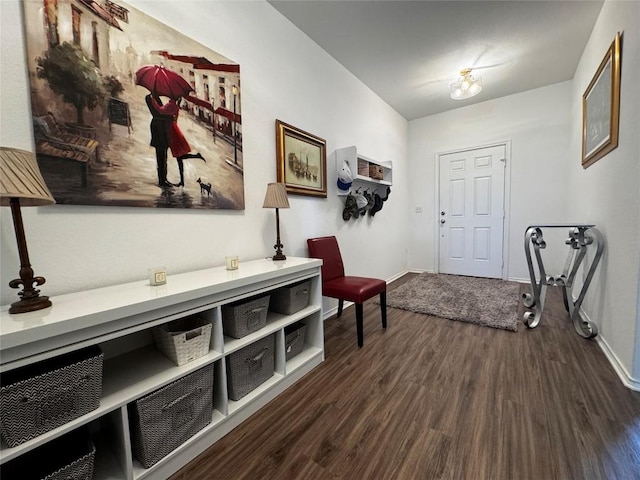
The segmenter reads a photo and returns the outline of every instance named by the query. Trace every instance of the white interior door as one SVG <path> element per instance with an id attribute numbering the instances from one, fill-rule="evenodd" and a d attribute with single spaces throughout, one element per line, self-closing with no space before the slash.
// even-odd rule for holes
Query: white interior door
<path id="1" fill-rule="evenodd" d="M 440 193 L 438 222 L 439 236 L 439 273 L 496 278 L 502 278 L 503 257 L 504 205 L 506 150 L 505 144 L 490 147 L 480 148 L 439 155 L 439 189 Z"/>

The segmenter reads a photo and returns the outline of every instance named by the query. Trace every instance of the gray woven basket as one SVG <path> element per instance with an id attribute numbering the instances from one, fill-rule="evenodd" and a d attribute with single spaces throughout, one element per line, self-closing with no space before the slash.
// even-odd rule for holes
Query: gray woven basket
<path id="1" fill-rule="evenodd" d="M 207 354 L 210 348 L 210 341 L 212 330 L 212 323 L 199 316 L 195 315 L 193 316 L 184 318 L 153 328 L 152 332 L 157 348 L 175 363 L 179 366 L 194 360 Z"/>
<path id="2" fill-rule="evenodd" d="M 222 318 L 224 334 L 236 338 L 241 338 L 264 327 L 266 323 L 270 299 L 270 295 L 267 295 L 222 306 Z"/>
<path id="3" fill-rule="evenodd" d="M 306 326 L 304 323 L 299 322 L 285 327 L 285 356 L 287 361 L 302 352 L 304 345 Z"/>
<path id="4" fill-rule="evenodd" d="M 132 422 L 132 435 L 135 456 L 145 468 L 149 468 L 206 426 L 211 423 L 213 415 L 213 363 L 189 374 L 154 392 L 133 402 L 128 406 Z"/>
<path id="5" fill-rule="evenodd" d="M 303 309 L 308 305 L 310 296 L 310 279 L 280 288 L 271 293 L 269 309 L 272 311 L 288 315 L 290 315 Z"/>
<path id="6" fill-rule="evenodd" d="M 93 478 L 94 466 L 96 450 L 95 446 L 91 443 L 89 452 L 60 469 L 43 478 L 43 480 L 90 480 Z"/>
<path id="7" fill-rule="evenodd" d="M 99 347 L 95 346 L 63 355 L 3 374 L 1 379 L 0 398 L 0 433 L 10 447 L 14 447 L 83 415 L 99 407 L 102 389 L 103 355 Z"/>
<path id="8" fill-rule="evenodd" d="M 91 480 L 93 477 L 96 449 L 88 433 L 82 428 L 55 439 L 36 449 L 31 451 L 8 463 L 2 467 L 2 480 Z"/>
<path id="9" fill-rule="evenodd" d="M 226 357 L 227 375 L 227 387 L 230 400 L 239 400 L 260 385 L 273 376 L 275 359 L 274 357 L 275 341 L 275 335 L 272 334 L 257 341 L 237 351 L 230 354 Z"/>

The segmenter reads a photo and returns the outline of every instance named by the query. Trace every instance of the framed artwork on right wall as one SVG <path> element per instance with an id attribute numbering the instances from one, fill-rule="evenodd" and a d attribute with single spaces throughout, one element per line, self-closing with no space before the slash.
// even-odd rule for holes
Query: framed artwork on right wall
<path id="1" fill-rule="evenodd" d="M 582 168 L 587 168 L 618 146 L 620 98 L 621 34 L 617 33 L 615 38 L 604 57 L 595 74 L 582 97 Z"/>

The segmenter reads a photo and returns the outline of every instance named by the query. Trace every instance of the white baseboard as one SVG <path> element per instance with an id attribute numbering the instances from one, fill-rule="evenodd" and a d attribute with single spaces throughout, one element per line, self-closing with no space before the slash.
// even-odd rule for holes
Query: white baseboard
<path id="1" fill-rule="evenodd" d="M 511 281 L 524 284 L 531 284 L 531 280 L 528 278 L 510 277 L 508 277 L 507 281 Z"/>
<path id="2" fill-rule="evenodd" d="M 640 381 L 632 377 L 609 346 L 605 338 L 600 333 L 594 338 L 614 369 L 622 383 L 629 389 L 640 392 Z"/>
<path id="3" fill-rule="evenodd" d="M 408 273 L 435 273 L 433 274 L 438 273 L 434 270 L 426 269 L 410 269 L 409 268 Z"/>
<path id="4" fill-rule="evenodd" d="M 386 282 L 388 284 L 400 278 L 410 272 L 410 270 L 405 270 L 387 279 Z"/>
<path id="5" fill-rule="evenodd" d="M 323 312 L 322 317 L 323 322 L 334 315 L 337 314 L 338 307 L 337 306 L 327 311 Z M 352 302 L 345 302 L 344 307 L 345 308 L 353 304 Z"/>
<path id="6" fill-rule="evenodd" d="M 594 339 L 610 363 L 622 383 L 628 388 L 635 391 L 640 391 L 640 380 L 633 378 L 615 353 L 610 347 L 604 336 L 600 332 Z M 587 313 L 580 307 L 580 315 L 586 320 L 596 325 L 596 322 L 592 321 Z"/>

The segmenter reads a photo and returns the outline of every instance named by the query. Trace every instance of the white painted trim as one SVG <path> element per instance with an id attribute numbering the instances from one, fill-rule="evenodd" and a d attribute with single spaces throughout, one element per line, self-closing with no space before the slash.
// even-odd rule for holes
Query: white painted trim
<path id="1" fill-rule="evenodd" d="M 610 347 L 604 336 L 599 332 L 595 339 L 595 340 L 616 373 L 623 384 L 628 388 L 635 391 L 640 391 L 640 380 L 633 378 L 615 353 Z M 580 314 L 588 321 L 595 324 L 590 318 L 588 314 L 580 307 Z"/>
<path id="2" fill-rule="evenodd" d="M 386 282 L 388 284 L 400 278 L 410 272 L 410 270 L 406 269 L 399 273 L 387 279 Z"/>
<path id="3" fill-rule="evenodd" d="M 506 161 L 504 181 L 503 202 L 504 211 L 502 257 L 503 263 L 501 277 L 503 280 L 507 280 L 509 260 L 509 243 L 511 195 L 511 170 L 512 156 L 511 139 L 506 140 L 499 141 L 477 146 L 440 151 L 434 154 L 435 170 L 434 202 L 435 208 L 434 217 L 435 221 L 434 236 L 434 257 L 435 273 L 440 272 L 439 257 L 440 244 L 439 237 L 439 230 L 440 206 L 439 202 L 440 196 L 439 167 L 440 161 L 440 156 L 452 153 L 495 147 L 504 145 Z"/>
<path id="4" fill-rule="evenodd" d="M 423 273 L 434 273 L 432 274 L 438 273 L 434 270 L 424 269 L 409 269 L 409 273 L 418 273 L 416 274 Z"/>
<path id="5" fill-rule="evenodd" d="M 605 338 L 600 333 L 594 338 L 604 354 L 609 361 L 622 383 L 629 389 L 640 392 L 640 380 L 632 377 L 609 345 Z"/>
<path id="6" fill-rule="evenodd" d="M 435 185 L 433 190 L 434 194 L 434 220 L 435 224 L 434 231 L 434 262 L 435 274 L 440 272 L 439 258 L 440 242 L 440 229 L 439 225 L 440 213 L 440 206 L 439 202 L 440 194 L 440 177 L 439 172 L 440 156 L 446 154 L 446 152 L 436 152 L 434 155 L 434 181 Z"/>
<path id="7" fill-rule="evenodd" d="M 505 168 L 504 185 L 504 193 L 503 205 L 504 209 L 503 230 L 503 247 L 502 256 L 503 260 L 502 275 L 502 280 L 507 280 L 509 269 L 509 251 L 510 229 L 511 187 L 511 173 L 512 155 L 511 140 L 504 141 L 506 162 Z"/>
<path id="8" fill-rule="evenodd" d="M 526 278 L 514 277 L 508 277 L 507 280 L 519 283 L 526 284 L 530 285 L 531 283 L 530 279 Z"/>
<path id="9" fill-rule="evenodd" d="M 337 306 L 325 312 L 323 312 L 322 317 L 323 322 L 334 315 L 337 314 Z M 352 302 L 345 302 L 345 306 L 349 306 L 352 305 Z"/>

